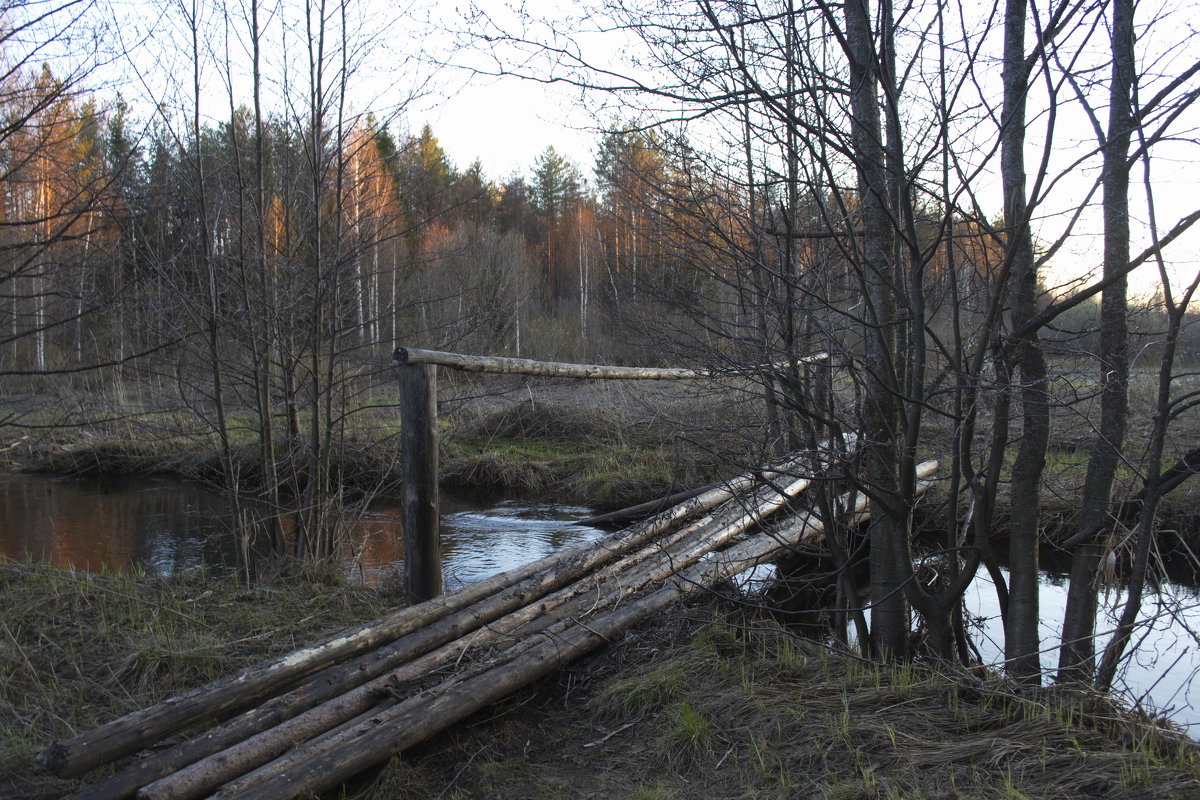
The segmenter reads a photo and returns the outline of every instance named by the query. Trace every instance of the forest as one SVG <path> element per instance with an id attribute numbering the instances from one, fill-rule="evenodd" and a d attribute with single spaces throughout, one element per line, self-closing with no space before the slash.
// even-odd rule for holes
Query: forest
<path id="1" fill-rule="evenodd" d="M 345 453 L 356 441 L 358 421 L 393 402 L 392 350 L 400 346 L 567 361 L 713 368 L 754 399 L 755 415 L 730 459 L 747 468 L 826 441 L 858 443 L 828 467 L 814 502 L 830 531 L 822 553 L 796 553 L 795 574 L 827 573 L 833 636 L 889 661 L 921 654 L 969 663 L 974 659 L 960 600 L 980 573 L 994 580 L 1004 623 L 1005 671 L 1017 681 L 1056 679 L 1109 689 L 1144 620 L 1143 607 L 1161 573 L 1162 501 L 1200 467 L 1194 368 L 1200 337 L 1189 305 L 1200 281 L 1190 229 L 1200 216 L 1187 174 L 1195 161 L 1200 54 L 1185 5 L 1067 0 L 984 4 L 706 0 L 644 4 L 609 0 L 560 20 L 476 10 L 457 22 L 458 50 L 437 57 L 442 70 L 471 53 L 477 74 L 516 76 L 596 97 L 595 163 L 577 164 L 549 144 L 524 173 L 501 178 L 449 160 L 430 125 L 409 130 L 404 87 L 370 108 L 355 90 L 380 68 L 377 6 L 346 0 L 181 0 L 160 5 L 152 35 L 118 37 L 120 7 L 95 0 L 6 0 L 0 18 L 3 125 L 0 129 L 0 357 L 7 437 L 125 423 L 206 444 L 234 526 L 264 526 L 279 557 L 324 558 L 335 550 L 347 503 Z M 1078 457 L 1055 542 L 1071 563 L 1063 648 L 1046 654 L 1039 633 L 1039 553 L 1050 544 L 1047 480 L 1063 453 Z M 1116 634 L 1097 652 L 1098 587 L 1124 586 Z M 849 486 L 871 498 L 871 523 L 860 531 L 836 501 Z M 938 490 L 919 500 L 915 466 L 930 455 L 943 463 Z M 1135 295 L 1129 276 L 1149 270 L 1153 292 Z M 147 61 L 149 52 L 171 52 L 170 69 Z M 118 63 L 137 79 L 105 78 Z M 388 77 L 402 87 L 406 60 Z"/>

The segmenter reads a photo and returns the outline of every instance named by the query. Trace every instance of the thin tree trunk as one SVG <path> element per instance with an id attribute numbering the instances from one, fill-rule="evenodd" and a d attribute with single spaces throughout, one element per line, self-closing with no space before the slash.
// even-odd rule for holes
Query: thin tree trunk
<path id="1" fill-rule="evenodd" d="M 1005 656 L 1010 674 L 1022 681 L 1040 680 L 1038 552 L 1040 537 L 1040 489 L 1049 435 L 1049 400 L 1045 385 L 1047 368 L 1036 329 L 1015 343 L 1015 362 L 1021 378 L 1020 390 L 1023 418 L 1023 436 L 1013 468 L 1009 555 L 1010 581 L 1005 638 Z M 1005 229 L 1009 251 L 1012 306 L 1010 311 L 1013 327 L 1034 316 L 1037 310 L 1037 280 L 1027 204 L 1024 153 L 1027 97 L 1030 69 L 1025 53 L 1026 0 L 1006 0 L 1003 82 L 1004 103 L 1001 124 L 1001 168 L 1005 202 Z"/>
<path id="2" fill-rule="evenodd" d="M 1104 144 L 1103 189 L 1104 260 L 1103 279 L 1113 281 L 1103 292 L 1100 313 L 1100 351 L 1099 355 L 1101 419 L 1091 453 L 1083 492 L 1078 546 L 1073 557 L 1058 669 L 1058 682 L 1090 683 L 1093 676 L 1095 648 L 1094 637 L 1098 598 L 1097 578 L 1106 547 L 1103 532 L 1111 527 L 1112 487 L 1127 425 L 1129 376 L 1127 282 L 1123 274 L 1129 259 L 1129 154 L 1132 126 L 1131 92 L 1134 68 L 1133 0 L 1112 0 L 1113 16 L 1112 39 L 1113 62 L 1107 140 Z"/>

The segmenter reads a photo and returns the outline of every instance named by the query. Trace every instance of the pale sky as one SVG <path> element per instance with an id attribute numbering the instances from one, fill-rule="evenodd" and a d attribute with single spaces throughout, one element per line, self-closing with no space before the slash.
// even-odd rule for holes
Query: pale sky
<path id="1" fill-rule="evenodd" d="M 550 145 L 576 162 L 585 176 L 591 179 L 598 118 L 613 115 L 568 89 L 514 78 L 471 77 L 466 70 L 432 65 L 446 62 L 495 68 L 495 62 L 468 47 L 455 50 L 455 29 L 464 27 L 461 10 L 438 0 L 407 0 L 415 5 L 402 8 L 403 0 L 369 0 L 356 6 L 355 33 L 365 43 L 358 52 L 363 63 L 355 74 L 354 101 L 362 110 L 395 108 L 416 85 L 423 87 L 391 125 L 398 136 L 416 132 L 428 122 L 456 168 L 465 169 L 478 157 L 488 178 L 502 182 L 515 173 L 528 176 L 536 156 Z M 123 76 L 125 97 L 186 95 L 190 66 L 170 44 L 182 35 L 177 12 L 193 0 L 116 0 L 113 7 L 127 14 L 119 29 L 122 47 L 137 51 L 138 71 Z M 1188 148 L 1180 163 L 1156 162 L 1154 178 L 1159 197 L 1160 226 L 1165 230 L 1178 218 L 1200 205 L 1200 182 L 1191 172 L 1194 151 Z M 1076 277 L 1099 264 L 1100 230 L 1098 215 L 1093 214 L 1078 224 L 1076 234 L 1054 261 L 1058 281 Z M 1192 236 L 1169 251 L 1181 279 L 1200 270 L 1200 237 Z M 215 67 L 209 67 L 208 79 L 214 90 L 204 98 L 209 119 L 228 119 L 228 93 Z M 521 7 L 540 24 L 578 10 L 577 3 L 528 0 Z M 1080 195 L 1092 178 L 1080 171 L 1055 189 L 1057 209 L 1071 208 L 1071 195 Z M 239 3 L 203 3 L 211 42 L 231 26 L 215 9 L 230 8 L 236 15 Z M 277 24 L 268 35 L 268 60 L 279 62 L 280 38 L 289 49 L 299 46 L 298 33 L 282 34 Z M 490 15 L 511 26 L 521 24 L 505 0 L 475 0 Z M 1149 293 L 1158 282 L 1154 269 L 1142 268 L 1133 280 L 1134 292 Z M 1052 213 L 1040 222 L 1042 240 L 1053 238 L 1063 222 Z M 1000 207 L 998 181 L 983 175 L 976 185 Z M 211 63 L 245 58 L 235 44 L 231 52 L 209 52 Z M 1085 147 L 1095 147 L 1090 128 L 1076 120 L 1080 128 L 1075 138 Z M 233 79 L 240 103 L 250 102 L 244 74 Z M 603 63 L 608 40 L 592 47 L 592 58 Z M 1134 207 L 1135 231 L 1146 218 L 1144 205 Z M 1154 41 L 1138 39 L 1144 53 L 1156 47 Z M 1135 236 L 1134 253 L 1146 245 L 1145 237 Z M 563 24 L 553 28 L 557 34 L 574 30 Z M 1030 152 L 1030 169 L 1036 168 L 1037 152 Z M 273 90 L 278 103 L 282 89 L 278 83 Z M 1031 118 L 1031 137 L 1040 122 Z M 1174 27 L 1159 34 L 1174 38 Z M 1183 42 L 1193 54 L 1200 48 Z"/>
<path id="2" fill-rule="evenodd" d="M 426 123 L 430 124 L 440 143 L 457 168 L 465 169 L 477 158 L 481 160 L 485 172 L 492 180 L 503 181 L 515 172 L 528 176 L 536 156 L 550 146 L 572 159 L 589 179 L 592 173 L 596 135 L 590 128 L 595 124 L 588 113 L 566 92 L 554 87 L 513 78 L 489 78 L 479 77 L 465 84 L 457 81 L 448 93 L 438 92 L 419 102 L 409 115 L 414 132 Z"/>

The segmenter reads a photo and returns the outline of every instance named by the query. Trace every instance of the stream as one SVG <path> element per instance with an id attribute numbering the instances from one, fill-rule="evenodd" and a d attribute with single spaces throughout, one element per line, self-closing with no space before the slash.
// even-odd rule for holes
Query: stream
<path id="1" fill-rule="evenodd" d="M 228 524 L 227 508 L 221 495 L 200 484 L 165 478 L 84 479 L 18 474 L 0 476 L 0 557 L 43 562 L 86 571 L 119 570 L 135 567 L 161 576 L 202 567 L 234 572 L 243 560 Z M 462 494 L 441 494 L 444 586 L 452 589 L 601 536 L 602 530 L 573 523 L 591 513 L 591 509 L 564 505 L 479 500 Z M 340 558 L 348 578 L 373 584 L 404 563 L 399 504 L 384 501 L 374 505 L 351 523 L 351 534 Z M 265 541 L 251 550 L 265 553 Z"/>
<path id="2" fill-rule="evenodd" d="M 162 576 L 199 567 L 235 571 L 243 558 L 229 533 L 223 497 L 204 486 L 174 479 L 84 479 L 34 475 L 0 475 L 0 558 L 37 561 L 90 571 L 139 568 Z M 604 535 L 604 530 L 573 524 L 591 512 L 585 507 L 507 501 L 491 502 L 460 495 L 442 495 L 443 572 L 446 589 L 464 585 Z M 1158 596 L 1146 600 L 1146 622 L 1134 639 L 1141 642 L 1136 658 L 1128 660 L 1117 684 L 1124 696 L 1185 726 L 1194 737 L 1200 737 L 1200 645 L 1200 593 L 1195 587 L 1166 583 Z M 342 566 L 349 578 L 373 584 L 403 564 L 398 506 L 380 502 L 352 523 L 350 542 L 342 553 Z M 967 609 L 974 622 L 973 638 L 985 662 L 998 663 L 1002 658 L 1002 631 L 994 590 L 982 569 L 967 597 Z M 1047 571 L 1042 574 L 1043 667 L 1055 665 L 1055 646 L 1066 600 L 1066 578 Z M 1101 630 L 1111 626 L 1120 597 L 1114 591 L 1103 603 Z"/>

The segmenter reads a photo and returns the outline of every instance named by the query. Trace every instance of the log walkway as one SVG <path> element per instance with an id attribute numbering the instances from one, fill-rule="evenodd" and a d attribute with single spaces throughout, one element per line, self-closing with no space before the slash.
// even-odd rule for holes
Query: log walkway
<path id="1" fill-rule="evenodd" d="M 803 494 L 837 452 L 796 453 L 784 462 L 737 477 L 608 536 L 402 609 L 384 618 L 341 633 L 320 644 L 271 660 L 45 748 L 37 761 L 56 774 L 70 778 L 118 761 L 119 771 L 81 788 L 74 798 L 293 798 L 331 789 L 608 642 L 687 595 L 707 590 L 757 565 L 778 560 L 796 546 L 817 544 L 823 537 L 823 521 L 804 507 Z M 845 495 L 839 503 L 854 519 L 866 518 L 866 497 Z M 918 467 L 923 491 L 934 473 L 936 461 Z"/>

